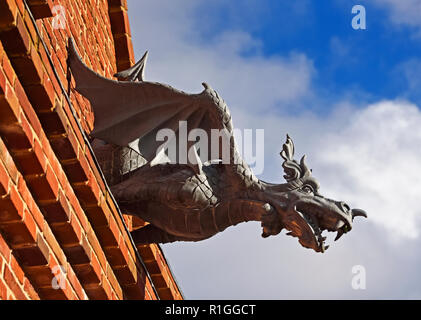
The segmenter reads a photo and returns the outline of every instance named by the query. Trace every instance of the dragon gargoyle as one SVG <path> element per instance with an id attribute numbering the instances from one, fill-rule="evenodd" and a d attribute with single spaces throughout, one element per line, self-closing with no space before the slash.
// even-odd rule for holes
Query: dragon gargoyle
<path id="1" fill-rule="evenodd" d="M 352 229 L 353 219 L 357 216 L 367 216 L 361 209 L 351 209 L 346 203 L 325 198 L 319 192 L 319 183 L 312 175 L 303 157 L 299 163 L 294 158 L 294 145 L 289 135 L 280 154 L 283 160 L 286 184 L 272 184 L 257 179 L 245 161 L 241 158 L 232 135 L 233 127 L 227 105 L 209 85 L 203 83 L 205 90 L 198 94 L 188 94 L 163 84 L 142 81 L 146 57 L 130 69 L 115 75 L 120 81 L 104 78 L 86 66 L 76 51 L 72 39 L 69 43 L 69 64 L 76 83 L 75 89 L 90 101 L 95 118 L 94 129 L 89 135 L 108 144 L 124 147 L 139 138 L 138 146 L 142 157 L 149 162 L 121 176 L 120 182 L 111 186 L 111 190 L 121 209 L 126 214 L 135 215 L 150 223 L 145 227 L 131 232 L 136 244 L 163 243 L 178 241 L 199 241 L 209 238 L 231 226 L 248 221 L 260 221 L 263 229 L 262 237 L 279 234 L 283 228 L 289 230 L 287 234 L 298 238 L 300 245 L 323 253 L 327 248 L 323 231 L 337 232 L 336 240 Z M 162 144 L 156 137 L 160 129 L 170 128 L 179 136 L 179 121 L 186 121 L 188 130 L 203 129 L 210 137 L 212 129 L 224 130 L 228 135 L 229 163 L 211 161 L 203 162 L 197 157 L 195 163 L 191 161 L 185 164 L 175 163 L 164 163 L 158 159 L 157 152 Z M 218 153 L 208 160 L 221 159 L 222 155 Z"/>

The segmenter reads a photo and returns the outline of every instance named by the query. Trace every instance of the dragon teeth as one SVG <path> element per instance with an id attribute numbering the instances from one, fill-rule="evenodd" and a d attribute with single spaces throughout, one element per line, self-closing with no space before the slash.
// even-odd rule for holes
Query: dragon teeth
<path id="1" fill-rule="evenodd" d="M 340 228 L 337 232 L 337 234 L 334 240 L 335 241 L 339 240 L 342 236 L 344 233 L 345 232 L 341 229 Z"/>

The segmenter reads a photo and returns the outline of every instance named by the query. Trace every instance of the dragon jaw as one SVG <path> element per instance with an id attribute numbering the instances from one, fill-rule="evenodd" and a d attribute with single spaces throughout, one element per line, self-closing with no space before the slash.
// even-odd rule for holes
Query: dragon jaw
<path id="1" fill-rule="evenodd" d="M 325 244 L 326 238 L 323 234 L 324 231 L 331 232 L 337 232 L 335 241 L 342 237 L 342 235 L 352 230 L 353 218 L 358 215 L 367 217 L 366 213 L 362 210 L 358 209 L 350 209 L 348 205 L 342 202 L 331 200 L 315 194 L 314 196 L 298 200 L 288 212 L 293 212 L 292 216 L 288 214 L 284 216 L 284 224 L 286 229 L 290 230 L 289 235 L 299 238 L 300 244 L 307 248 L 311 248 L 317 252 L 324 252 L 330 247 Z"/>
<path id="2" fill-rule="evenodd" d="M 358 209 L 350 209 L 348 205 L 343 202 L 328 199 L 318 194 L 303 194 L 302 189 L 297 189 L 284 192 L 281 195 L 276 191 L 276 197 L 265 198 L 269 201 L 264 206 L 265 212 L 261 218 L 263 230 L 262 236 L 265 237 L 278 234 L 284 228 L 289 231 L 286 235 L 297 237 L 299 242 L 303 247 L 312 249 L 317 252 L 325 252 L 329 247 L 326 243 L 326 237 L 323 235 L 324 231 L 331 232 L 337 232 L 335 241 L 342 237 L 342 235 L 350 231 L 352 227 L 354 217 L 359 216 L 367 217 L 366 213 L 362 210 Z"/>

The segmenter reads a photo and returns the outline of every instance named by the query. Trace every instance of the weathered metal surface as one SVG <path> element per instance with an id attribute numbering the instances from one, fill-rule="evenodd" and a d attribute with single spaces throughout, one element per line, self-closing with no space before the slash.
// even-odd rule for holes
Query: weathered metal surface
<path id="1" fill-rule="evenodd" d="M 76 90 L 90 100 L 95 116 L 95 127 L 91 136 L 104 141 L 97 140 L 95 149 L 101 160 L 114 196 L 125 213 L 136 215 L 149 222 L 148 226 L 132 232 L 136 243 L 163 243 L 177 241 L 197 241 L 206 239 L 238 223 L 249 221 L 261 221 L 263 237 L 279 234 L 283 228 L 289 230 L 287 234 L 298 238 L 301 245 L 323 253 L 327 248 L 322 231 L 337 232 L 337 238 L 351 230 L 354 216 L 367 216 L 362 210 L 349 208 L 344 202 L 324 198 L 319 192 L 319 184 L 308 168 L 303 157 L 299 163 L 294 158 L 294 144 L 290 138 L 284 143 L 281 155 L 287 183 L 276 185 L 259 180 L 241 157 L 232 136 L 233 126 L 228 107 L 222 98 L 208 85 L 204 83 L 204 90 L 198 94 L 188 94 L 162 84 L 143 81 L 144 61 L 119 75 L 133 81 L 116 81 L 104 78 L 88 68 L 81 60 L 70 41 L 69 52 L 69 63 L 76 82 Z M 225 130 L 228 137 L 229 163 L 193 163 L 189 160 L 186 164 L 174 163 L 161 163 L 154 158 L 162 141 L 157 141 L 156 136 L 160 129 L 170 128 L 179 134 L 178 121 L 187 121 L 187 130 L 202 129 L 210 136 L 212 129 Z M 140 155 L 126 146 L 137 138 Z M 213 157 L 205 160 L 222 159 L 222 150 Z M 183 155 L 177 154 L 177 160 Z"/>

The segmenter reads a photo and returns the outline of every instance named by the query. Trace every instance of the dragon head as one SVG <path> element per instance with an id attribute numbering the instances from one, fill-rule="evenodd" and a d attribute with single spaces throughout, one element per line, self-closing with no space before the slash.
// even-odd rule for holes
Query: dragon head
<path id="1" fill-rule="evenodd" d="M 267 202 L 263 207 L 265 212 L 262 216 L 263 237 L 277 234 L 284 228 L 290 231 L 286 234 L 298 238 L 300 243 L 303 247 L 310 248 L 318 252 L 324 252 L 329 246 L 325 245 L 326 237 L 322 235 L 325 230 L 331 232 L 337 232 L 336 241 L 344 234 L 351 230 L 354 218 L 358 216 L 368 217 L 363 210 L 357 209 L 351 209 L 345 202 L 332 200 L 324 197 L 319 193 L 320 186 L 317 180 L 312 176 L 312 171 L 307 167 L 304 155 L 299 163 L 293 159 L 294 153 L 294 143 L 287 134 L 287 140 L 280 154 L 284 161 L 282 165 L 285 173 L 284 177 L 288 183 L 279 185 L 268 185 L 265 198 Z"/>

